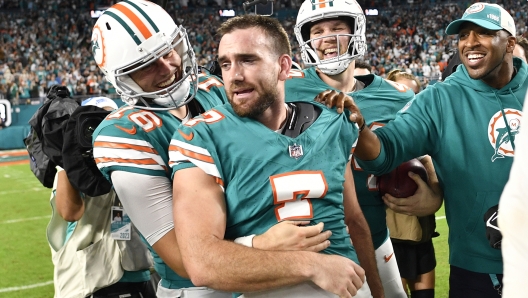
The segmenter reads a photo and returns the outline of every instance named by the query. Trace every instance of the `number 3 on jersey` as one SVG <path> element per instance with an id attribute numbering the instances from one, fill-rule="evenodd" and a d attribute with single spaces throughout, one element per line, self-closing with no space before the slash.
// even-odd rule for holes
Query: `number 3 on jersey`
<path id="1" fill-rule="evenodd" d="M 190 120 L 183 124 L 187 126 L 191 127 L 201 122 L 205 122 L 205 123 L 209 124 L 217 122 L 225 118 L 225 116 L 221 113 L 213 109 L 206 112 L 205 112 L 199 116 Z"/>
<path id="2" fill-rule="evenodd" d="M 220 82 L 217 78 L 213 77 L 212 76 L 203 80 L 201 78 L 205 77 L 207 75 L 203 73 L 201 73 L 197 75 L 199 79 L 198 88 L 199 88 L 205 91 L 209 92 L 213 86 L 218 87 L 219 87 L 223 86 L 222 82 Z"/>
<path id="3" fill-rule="evenodd" d="M 270 181 L 273 193 L 276 217 L 278 221 L 297 219 L 309 219 L 313 217 L 313 213 L 312 204 L 310 199 L 319 198 L 323 198 L 326 194 L 328 190 L 328 185 L 322 171 L 296 171 L 270 176 Z"/>

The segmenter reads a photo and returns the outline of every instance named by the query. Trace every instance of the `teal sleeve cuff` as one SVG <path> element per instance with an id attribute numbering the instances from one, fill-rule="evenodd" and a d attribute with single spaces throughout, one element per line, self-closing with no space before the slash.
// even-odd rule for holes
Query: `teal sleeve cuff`
<path id="1" fill-rule="evenodd" d="M 174 175 L 176 171 L 184 169 L 196 167 L 196 165 L 191 162 L 181 162 L 183 163 L 179 163 L 179 164 L 172 167 L 172 171 L 171 180 L 172 180 Z"/>

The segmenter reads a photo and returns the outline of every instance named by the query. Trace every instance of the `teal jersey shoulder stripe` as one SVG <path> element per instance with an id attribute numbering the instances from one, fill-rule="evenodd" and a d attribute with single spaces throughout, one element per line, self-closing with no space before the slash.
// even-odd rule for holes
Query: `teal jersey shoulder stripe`
<path id="1" fill-rule="evenodd" d="M 156 33 L 160 32 L 159 31 L 158 27 L 156 25 L 152 20 L 141 8 L 131 1 L 125 0 L 126 3 L 129 4 L 134 7 L 137 11 L 141 13 L 141 14 L 149 23 L 152 26 Z"/>
<path id="2" fill-rule="evenodd" d="M 123 27 L 129 34 L 135 42 L 138 46 L 139 44 L 140 46 L 141 42 L 136 35 L 132 29 L 118 16 L 114 13 L 111 12 L 107 10 L 103 13 L 112 17 L 122 25 Z"/>

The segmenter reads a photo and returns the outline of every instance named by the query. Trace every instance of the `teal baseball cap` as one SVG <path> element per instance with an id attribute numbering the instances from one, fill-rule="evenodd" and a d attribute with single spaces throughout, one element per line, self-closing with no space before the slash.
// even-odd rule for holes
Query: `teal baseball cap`
<path id="1" fill-rule="evenodd" d="M 473 4 L 468 8 L 466 10 L 461 18 L 450 23 L 446 29 L 446 34 L 451 35 L 458 34 L 461 24 L 465 22 L 471 22 L 481 27 L 492 30 L 499 30 L 503 29 L 510 33 L 512 36 L 516 36 L 516 30 L 514 21 L 511 15 L 503 8 L 499 5 L 479 2 Z"/>

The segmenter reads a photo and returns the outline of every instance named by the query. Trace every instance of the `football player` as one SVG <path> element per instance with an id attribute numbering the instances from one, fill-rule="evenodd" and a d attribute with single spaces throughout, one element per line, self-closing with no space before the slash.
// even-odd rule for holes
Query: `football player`
<path id="1" fill-rule="evenodd" d="M 335 112 L 315 102 L 285 102 L 284 83 L 292 66 L 291 51 L 287 34 L 276 19 L 253 15 L 246 15 L 225 21 L 217 31 L 221 37 L 218 59 L 230 103 L 213 109 L 185 123 L 174 133 L 169 152 L 174 174 L 173 178 L 175 223 L 178 241 L 187 244 L 180 247 L 183 261 L 191 279 L 198 285 L 244 292 L 244 297 L 337 297 L 371 297 L 362 268 L 357 265 L 357 257 L 346 229 L 356 224 L 355 216 L 362 215 L 355 195 L 350 162 L 350 154 L 358 132 L 357 127 Z M 331 244 L 323 253 L 282 251 L 272 252 L 234 244 L 224 239 L 262 232 L 283 220 L 308 220 L 312 224 L 323 222 L 332 233 Z M 366 221 L 363 235 L 369 237 Z"/>
<path id="2" fill-rule="evenodd" d="M 414 93 L 403 85 L 388 81 L 378 76 L 371 74 L 354 77 L 356 59 L 362 59 L 367 48 L 365 35 L 366 19 L 361 7 L 355 0 L 320 1 L 316 4 L 311 0 L 305 0 L 299 10 L 294 31 L 299 44 L 303 61 L 308 68 L 301 71 L 296 70 L 292 71 L 290 80 L 286 81 L 286 93 L 294 99 L 312 100 L 320 93 L 329 89 L 352 96 L 369 122 L 364 124 L 373 129 L 381 127 L 394 118 L 397 112 L 413 99 Z M 376 187 L 376 177 L 364 172 L 353 159 L 352 166 L 358 200 L 371 232 L 371 237 L 375 250 L 375 262 L 360 258 L 360 264 L 365 269 L 371 290 L 375 298 L 384 292 L 387 297 L 407 297 L 402 286 L 399 273 L 386 223 L 385 205 Z M 360 251 L 359 243 L 354 240 L 354 246 Z"/>
<path id="3" fill-rule="evenodd" d="M 215 291 L 205 288 L 196 288 L 186 276 L 185 269 L 182 264 L 174 231 L 172 207 L 172 186 L 168 162 L 168 149 L 171 137 L 181 123 L 215 106 L 226 102 L 223 84 L 220 79 L 197 66 L 194 54 L 184 27 L 176 25 L 170 15 L 158 5 L 148 1 L 129 0 L 117 3 L 104 12 L 93 28 L 92 49 L 95 60 L 107 78 L 114 86 L 126 105 L 110 114 L 98 127 L 93 135 L 94 145 L 94 157 L 100 170 L 112 183 L 128 215 L 148 243 L 154 259 L 155 268 L 162 278 L 157 293 L 158 297 L 181 297 L 192 291 L 193 297 L 230 297 L 231 294 Z M 330 231 L 321 233 L 323 226 L 298 227 L 301 223 L 286 222 L 267 233 L 254 238 L 255 247 L 266 249 L 304 249 L 316 251 L 326 248 L 329 244 Z"/>
<path id="4" fill-rule="evenodd" d="M 181 123 L 225 101 L 222 82 L 198 67 L 185 28 L 177 25 L 166 11 L 152 2 L 139 0 L 121 1 L 107 9 L 94 26 L 92 36 L 92 50 L 96 62 L 126 104 L 112 113 L 98 126 L 93 135 L 95 160 L 99 169 L 112 183 L 128 215 L 148 243 L 154 259 L 155 269 L 160 275 L 161 279 L 157 292 L 158 297 L 179 297 L 185 289 L 194 287 L 188 279 L 179 275 L 185 275 L 173 229 L 172 206 L 172 193 L 167 152 L 171 136 Z M 216 293 L 215 297 L 230 296 L 226 293 Z"/>

